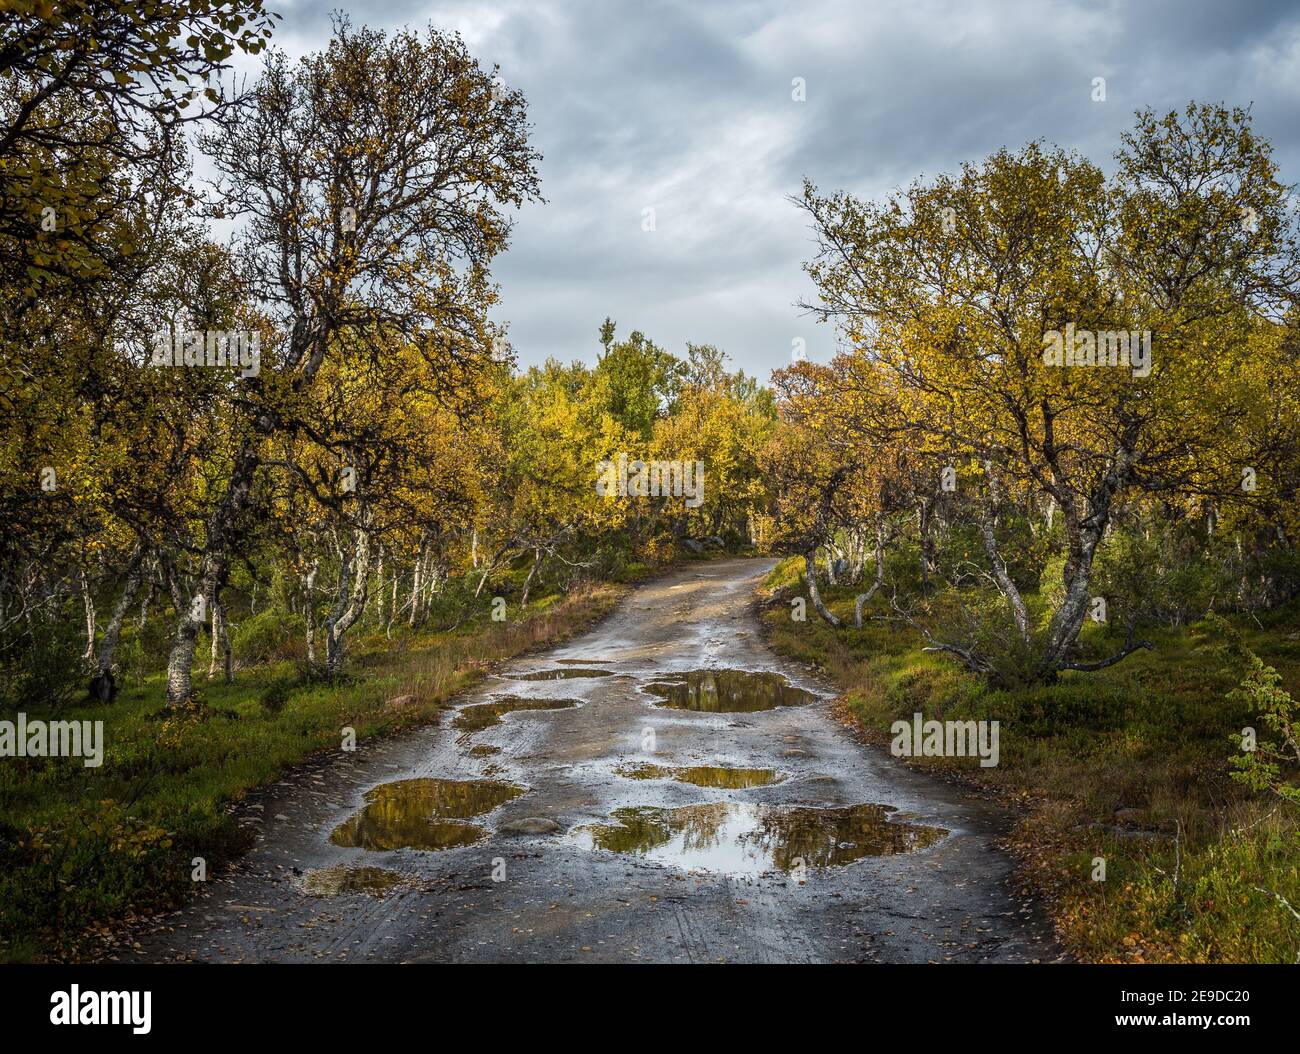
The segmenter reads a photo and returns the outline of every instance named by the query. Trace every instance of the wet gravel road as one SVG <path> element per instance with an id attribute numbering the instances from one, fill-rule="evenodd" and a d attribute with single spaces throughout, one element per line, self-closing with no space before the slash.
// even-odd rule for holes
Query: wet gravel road
<path id="1" fill-rule="evenodd" d="M 234 869 L 208 883 L 207 893 L 141 941 L 135 959 L 210 961 L 848 962 L 1051 961 L 1060 954 L 1042 917 L 1009 892 L 1010 860 L 991 844 L 1006 819 L 994 805 L 908 770 L 883 753 L 859 744 L 828 712 L 829 689 L 763 645 L 752 592 L 772 561 L 725 560 L 687 568 L 639 588 L 604 623 L 562 647 L 515 662 L 471 692 L 439 726 L 311 762 L 260 795 L 243 815 L 260 833 L 257 845 Z M 464 708 L 516 698 L 552 701 L 562 708 L 490 713 Z M 749 691 L 745 675 L 685 674 L 719 670 L 766 674 Z M 707 712 L 729 702 L 739 706 L 773 708 Z M 844 810 L 865 802 L 891 809 Z M 528 679 L 562 669 L 570 676 Z"/>

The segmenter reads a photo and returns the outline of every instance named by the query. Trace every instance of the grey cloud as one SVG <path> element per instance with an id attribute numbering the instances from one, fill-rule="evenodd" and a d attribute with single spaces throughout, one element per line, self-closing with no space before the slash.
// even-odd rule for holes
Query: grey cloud
<path id="1" fill-rule="evenodd" d="M 512 247 L 497 263 L 504 319 L 523 363 L 595 357 L 597 325 L 606 314 L 679 352 L 688 341 L 718 343 L 751 373 L 787 364 L 791 338 L 803 335 L 814 360 L 832 354 L 835 335 L 800 315 L 793 302 L 813 293 L 800 265 L 813 249 L 802 215 L 786 201 L 806 175 L 823 187 L 881 195 L 923 173 L 945 172 L 998 148 L 1044 137 L 1106 164 L 1137 107 L 1172 108 L 1194 98 L 1254 105 L 1258 130 L 1274 142 L 1285 176 L 1296 179 L 1300 159 L 1294 115 L 1300 96 L 1300 10 L 1292 3 L 1155 2 L 1133 3 L 924 0 L 920 3 L 798 2 L 643 3 L 636 0 L 368 4 L 307 1 L 278 5 L 284 16 L 278 42 L 294 53 L 320 46 L 327 39 L 330 9 L 341 6 L 357 22 L 386 27 L 427 22 L 460 31 L 482 63 L 500 63 L 504 80 L 526 92 L 548 204 L 525 207 L 517 217 Z M 791 101 L 791 77 L 806 78 L 808 102 Z M 1089 98 L 1094 76 L 1107 77 L 1107 102 Z M 656 208 L 657 231 L 640 230 L 644 207 Z"/>

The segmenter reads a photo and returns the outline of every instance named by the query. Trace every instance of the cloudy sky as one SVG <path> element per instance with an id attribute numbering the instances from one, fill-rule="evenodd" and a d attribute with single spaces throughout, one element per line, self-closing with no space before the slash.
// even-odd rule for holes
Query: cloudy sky
<path id="1" fill-rule="evenodd" d="M 599 322 L 607 315 L 680 354 L 687 341 L 718 344 L 748 371 L 762 376 L 789 361 L 793 338 L 803 337 L 814 361 L 834 351 L 834 332 L 802 315 L 793 303 L 813 292 L 800 266 L 813 249 L 804 218 L 788 201 L 806 175 L 824 189 L 843 188 L 865 196 L 881 195 L 919 175 L 953 170 L 961 162 L 1041 136 L 1107 164 L 1136 107 L 1170 109 L 1194 99 L 1253 106 L 1257 129 L 1274 143 L 1286 180 L 1300 183 L 1300 6 L 1292 0 L 1131 0 L 1127 3 L 1078 0 L 700 0 L 504 0 L 482 3 L 429 0 L 268 0 L 283 16 L 275 43 L 294 56 L 320 47 L 328 39 L 330 10 L 345 9 L 355 22 L 384 28 L 429 23 L 460 32 L 483 65 L 499 64 L 503 81 L 527 94 L 547 203 L 520 212 L 510 250 L 495 265 L 513 346 L 525 366 L 553 357 L 594 360 Z M 1106 100 L 1092 101 L 1094 77 L 1105 77 Z M 806 83 L 806 101 L 792 99 L 794 78 Z M 654 231 L 641 229 L 648 208 L 654 209 Z"/>

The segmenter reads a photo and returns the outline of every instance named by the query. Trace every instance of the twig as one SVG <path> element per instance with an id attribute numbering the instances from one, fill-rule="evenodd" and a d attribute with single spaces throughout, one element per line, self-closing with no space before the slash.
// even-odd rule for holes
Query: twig
<path id="1" fill-rule="evenodd" d="M 1285 897 L 1278 893 L 1271 891 L 1259 886 L 1254 886 L 1256 891 L 1272 896 L 1294 916 L 1300 922 L 1300 913 L 1289 902 Z M 1300 965 L 1300 949 L 1298 949 L 1295 962 Z"/>

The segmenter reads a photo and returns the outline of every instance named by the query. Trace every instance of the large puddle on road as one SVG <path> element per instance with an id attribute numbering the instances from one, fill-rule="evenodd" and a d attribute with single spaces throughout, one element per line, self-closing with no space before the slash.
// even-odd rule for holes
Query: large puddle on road
<path id="1" fill-rule="evenodd" d="M 768 785 L 778 782 L 783 778 L 774 769 L 756 768 L 738 768 L 706 766 L 665 767 L 649 763 L 631 763 L 614 768 L 615 773 L 625 778 L 640 780 L 673 780 L 708 788 L 733 790 Z"/>
<path id="2" fill-rule="evenodd" d="M 467 706 L 459 710 L 453 723 L 453 727 L 464 732 L 471 733 L 499 723 L 502 715 L 516 711 L 554 710 L 570 708 L 580 705 L 576 699 L 540 699 L 515 696 L 506 696 L 491 702 Z"/>
<path id="3" fill-rule="evenodd" d="M 307 895 L 319 897 L 358 893 L 381 896 L 406 882 L 405 875 L 387 869 L 367 866 L 357 867 L 341 865 L 309 871 L 303 877 L 303 890 Z"/>
<path id="4" fill-rule="evenodd" d="M 367 792 L 363 809 L 336 828 L 329 838 L 334 845 L 378 851 L 405 848 L 424 850 L 442 850 L 472 844 L 487 833 L 478 825 L 459 822 L 488 812 L 523 793 L 525 788 L 502 782 L 487 780 L 455 780 L 423 778 L 398 781 L 382 785 Z"/>
<path id="5" fill-rule="evenodd" d="M 622 853 L 688 870 L 701 870 L 741 876 L 800 869 L 842 866 L 865 857 L 897 854 L 928 848 L 948 833 L 941 828 L 889 821 L 890 805 L 864 804 L 840 808 L 778 806 L 737 802 L 717 802 L 673 808 L 647 807 L 618 808 L 610 816 L 614 823 L 585 825 L 571 832 L 570 840 L 586 848 Z"/>
<path id="6" fill-rule="evenodd" d="M 612 676 L 612 671 L 596 669 L 581 669 L 573 667 L 543 670 L 514 676 L 509 679 L 527 681 L 542 681 L 587 678 L 598 678 Z"/>
<path id="7" fill-rule="evenodd" d="M 804 704 L 816 698 L 814 694 L 792 685 L 778 673 L 719 669 L 694 671 L 682 674 L 667 675 L 646 686 L 646 690 L 662 699 L 660 706 L 704 712 L 753 712 Z"/>

